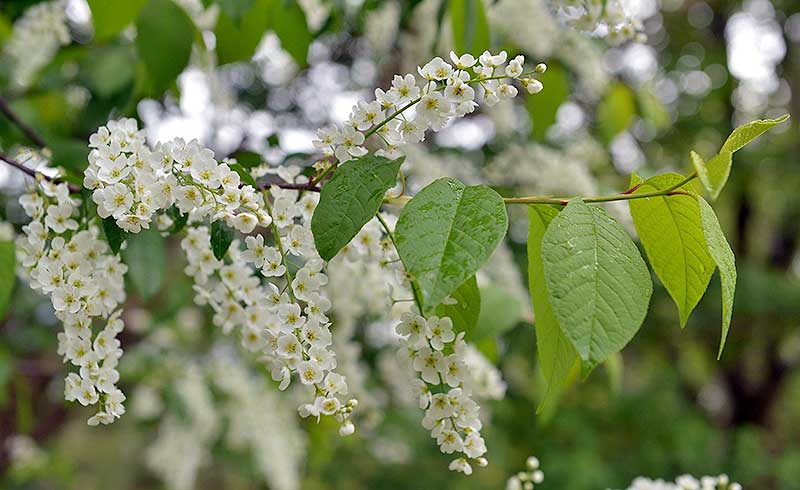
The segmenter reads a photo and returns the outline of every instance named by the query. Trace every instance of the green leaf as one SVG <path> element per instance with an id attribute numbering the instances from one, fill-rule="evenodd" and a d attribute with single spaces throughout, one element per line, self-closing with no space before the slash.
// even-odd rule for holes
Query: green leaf
<path id="1" fill-rule="evenodd" d="M 241 182 L 251 186 L 255 189 L 259 188 L 258 187 L 255 180 L 251 174 L 241 164 L 235 163 L 229 163 L 228 165 L 230 169 L 235 171 L 240 177 Z"/>
<path id="2" fill-rule="evenodd" d="M 597 123 L 601 134 L 605 141 L 609 142 L 622 131 L 626 130 L 633 120 L 636 113 L 636 104 L 634 95 L 631 89 L 627 86 L 621 83 L 616 83 L 611 85 L 603 100 L 599 103 L 597 111 Z"/>
<path id="3" fill-rule="evenodd" d="M 690 154 L 691 160 L 701 182 L 710 195 L 712 200 L 716 200 L 728 180 L 732 164 L 732 154 L 774 126 L 788 120 L 789 114 L 776 119 L 752 121 L 735 129 L 727 139 L 719 153 L 706 163 L 695 151 Z"/>
<path id="4" fill-rule="evenodd" d="M 454 46 L 459 55 L 466 53 L 480 53 L 490 48 L 490 35 L 489 26 L 483 4 L 483 0 L 450 0 L 449 9 Z"/>
<path id="5" fill-rule="evenodd" d="M 541 256 L 542 239 L 551 222 L 558 214 L 558 210 L 549 206 L 529 206 L 529 230 L 527 247 L 529 287 L 534 311 L 534 322 L 539 363 L 545 382 L 544 394 L 537 409 L 538 414 L 555 403 L 566 386 L 580 368 L 580 357 L 570 341 L 565 335 L 554 314 L 548 299 L 544 275 L 544 268 Z"/>
<path id="6" fill-rule="evenodd" d="M 188 213 L 182 215 L 177 206 L 174 205 L 166 211 L 169 217 L 172 219 L 173 223 L 169 230 L 170 234 L 174 234 L 182 231 L 185 227 L 188 221 Z"/>
<path id="7" fill-rule="evenodd" d="M 645 120 L 651 123 L 654 128 L 658 131 L 666 130 L 671 124 L 671 118 L 669 112 L 660 99 L 656 95 L 652 86 L 646 86 L 636 92 L 637 97 L 638 111 Z"/>
<path id="8" fill-rule="evenodd" d="M 712 200 L 716 200 L 727 181 L 729 176 L 732 163 L 732 153 L 724 151 L 714 157 L 707 163 L 693 150 L 690 154 L 690 158 L 700 181 L 705 189 L 711 196 Z"/>
<path id="9" fill-rule="evenodd" d="M 727 139 L 720 152 L 729 152 L 733 153 L 749 143 L 762 134 L 774 126 L 783 122 L 789 119 L 789 115 L 787 114 L 776 119 L 757 120 L 747 123 L 736 128 Z"/>
<path id="10" fill-rule="evenodd" d="M 715 267 L 714 261 L 707 251 L 697 200 L 693 196 L 673 195 L 630 200 L 629 205 L 638 236 L 645 250 L 651 266 L 673 299 L 678 309 L 681 327 L 685 326 L 689 316 L 705 292 Z M 653 192 L 668 188 L 684 180 L 683 176 L 673 173 L 668 173 L 653 177 L 642 183 L 635 193 Z M 631 182 L 632 187 L 638 183 L 638 178 L 634 175 Z"/>
<path id="11" fill-rule="evenodd" d="M 547 88 L 547 97 L 542 97 L 535 94 L 526 96 L 526 104 L 532 124 L 532 133 L 534 140 L 543 141 L 549 128 L 556 120 L 556 115 L 559 108 L 569 98 L 570 90 L 567 71 L 558 64 L 548 65 L 547 71 L 537 77 Z"/>
<path id="12" fill-rule="evenodd" d="M 308 49 L 314 38 L 308 28 L 304 12 L 297 1 L 272 0 L 272 16 L 271 27 L 281 42 L 281 47 L 293 57 L 298 66 L 303 67 L 307 64 Z"/>
<path id="13" fill-rule="evenodd" d="M 542 240 L 542 257 L 548 299 L 559 324 L 585 364 L 584 371 L 590 369 L 624 347 L 636 333 L 646 315 L 652 290 L 650 274 L 638 250 L 621 226 L 601 208 L 590 206 L 576 198 L 557 216 L 553 218 Z"/>
<path id="14" fill-rule="evenodd" d="M 113 217 L 102 219 L 102 227 L 108 244 L 113 254 L 119 253 L 121 245 L 125 240 L 128 234 L 120 228 Z"/>
<path id="15" fill-rule="evenodd" d="M 95 38 L 101 41 L 109 39 L 113 37 L 134 21 L 141 10 L 147 2 L 147 0 L 126 0 L 122 1 L 108 0 L 87 0 L 92 14 L 92 21 L 95 32 Z"/>
<path id="16" fill-rule="evenodd" d="M 699 205 L 701 218 L 709 253 L 713 258 L 720 272 L 722 299 L 722 332 L 718 358 L 721 357 L 731 321 L 733 304 L 736 286 L 737 274 L 734 254 L 723 233 L 717 218 L 712 208 L 705 200 L 698 196 L 697 201 Z"/>
<path id="17" fill-rule="evenodd" d="M 128 266 L 128 276 L 132 284 L 142 298 L 147 300 L 160 290 L 164 280 L 166 264 L 165 241 L 154 227 L 129 237 L 127 247 L 123 252 L 123 260 Z"/>
<path id="18" fill-rule="evenodd" d="M 505 234 L 508 224 L 506 209 L 502 197 L 489 187 L 483 185 L 467 187 L 455 179 L 441 178 L 428 185 L 406 204 L 397 223 L 395 237 L 398 252 L 413 281 L 420 290 L 423 311 L 429 311 L 454 291 L 486 262 Z"/>
<path id="19" fill-rule="evenodd" d="M 170 0 L 150 0 L 141 11 L 137 20 L 137 32 L 136 43 L 140 59 L 147 72 L 149 81 L 153 89 L 158 92 L 166 90 L 183 70 L 189 62 L 195 29 L 194 24 L 185 11 Z"/>
<path id="20" fill-rule="evenodd" d="M 220 12 L 214 32 L 216 40 L 216 50 L 219 65 L 233 62 L 249 60 L 254 54 L 258 45 L 269 25 L 271 5 L 270 0 L 256 0 L 238 24 L 224 12 Z"/>
<path id="21" fill-rule="evenodd" d="M 467 338 L 474 340 L 473 333 L 478 322 L 479 315 L 481 310 L 481 296 L 475 276 L 472 276 L 459 287 L 449 298 L 456 302 L 452 304 L 446 301 L 438 305 L 435 310 L 436 315 L 440 317 L 450 317 L 453 322 L 455 332 L 466 332 Z"/>
<path id="22" fill-rule="evenodd" d="M 234 230 L 221 221 L 214 221 L 211 226 L 211 235 L 210 239 L 211 245 L 214 255 L 218 260 L 222 260 L 231 244 L 234 238 Z"/>
<path id="23" fill-rule="evenodd" d="M 522 308 L 518 300 L 503 287 L 495 285 L 490 285 L 480 289 L 481 304 L 480 313 L 477 323 L 470 340 L 477 340 L 499 336 L 511 329 L 522 319 Z"/>
<path id="24" fill-rule="evenodd" d="M 9 305 L 12 293 L 15 283 L 15 267 L 16 267 L 14 242 L 10 241 L 0 241 L 0 321 L 4 318 Z"/>
<path id="25" fill-rule="evenodd" d="M 107 98 L 119 92 L 123 89 L 131 85 L 135 74 L 136 58 L 132 45 L 125 45 L 111 45 L 99 47 L 94 49 L 84 65 L 84 69 L 87 82 L 95 93 L 101 97 Z"/>
<path id="26" fill-rule="evenodd" d="M 238 25 L 242 19 L 252 6 L 254 0 L 217 0 L 217 2 L 224 13 Z"/>
<path id="27" fill-rule="evenodd" d="M 53 156 L 50 165 L 54 167 L 63 167 L 69 172 L 73 174 L 82 176 L 88 164 L 88 159 L 89 149 L 84 141 L 76 139 L 69 139 L 57 138 L 49 142 Z"/>
<path id="28" fill-rule="evenodd" d="M 251 168 L 259 166 L 263 161 L 262 157 L 257 153 L 249 151 L 237 151 L 232 156 L 236 161 L 237 163 L 241 165 L 245 168 Z"/>
<path id="29" fill-rule="evenodd" d="M 311 227 L 317 249 L 322 259 L 329 261 L 337 254 L 339 250 L 350 242 L 367 222 L 371 220 L 378 211 L 387 190 L 396 184 L 398 173 L 404 158 L 393 160 L 373 155 L 366 156 L 346 162 L 334 171 L 332 178 L 322 189 L 319 202 L 312 218 Z"/>

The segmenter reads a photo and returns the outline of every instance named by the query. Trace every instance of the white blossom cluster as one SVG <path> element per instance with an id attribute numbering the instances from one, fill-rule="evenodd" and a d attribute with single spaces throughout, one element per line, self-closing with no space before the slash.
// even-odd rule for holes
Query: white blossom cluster
<path id="1" fill-rule="evenodd" d="M 553 2 L 557 12 L 567 23 L 576 28 L 604 38 L 612 45 L 618 45 L 630 40 L 638 42 L 645 42 L 646 38 L 641 21 L 633 18 L 627 14 L 620 0 L 557 0 Z"/>
<path id="2" fill-rule="evenodd" d="M 674 482 L 668 482 L 660 479 L 654 480 L 644 477 L 637 477 L 626 490 L 742 490 L 742 486 L 739 483 L 731 482 L 729 477 L 724 474 L 717 476 L 704 476 L 698 479 L 691 475 L 686 474 L 676 478 Z"/>
<path id="3" fill-rule="evenodd" d="M 267 383 L 260 374 L 256 375 L 228 344 L 215 344 L 208 353 L 199 358 L 187 354 L 185 339 L 164 342 L 164 337 L 155 333 L 137 345 L 137 349 L 166 357 L 170 376 L 166 384 L 157 371 L 149 371 L 146 379 L 150 384 L 161 385 L 161 391 L 174 390 L 184 412 L 179 417 L 171 407 L 162 413 L 160 408 L 146 418 L 161 417 L 156 436 L 145 452 L 145 461 L 149 469 L 159 477 L 169 490 L 190 490 L 197 487 L 201 470 L 213 462 L 213 449 L 222 444 L 227 449 L 250 454 L 265 483 L 276 490 L 298 490 L 301 486 L 302 463 L 305 453 L 305 435 L 296 420 L 290 402 Z M 157 390 L 149 389 L 159 402 L 164 395 Z M 264 413 L 269 414 L 270 423 L 264 423 Z"/>
<path id="4" fill-rule="evenodd" d="M 17 87 L 24 88 L 31 84 L 37 72 L 51 60 L 60 46 L 68 44 L 71 39 L 66 21 L 65 6 L 66 0 L 58 0 L 49 2 L 38 3 L 27 9 L 21 17 L 14 23 L 12 35 L 7 41 L 4 49 L 5 53 L 9 58 L 13 67 L 12 76 L 12 81 Z"/>
<path id="5" fill-rule="evenodd" d="M 233 243 L 228 252 L 229 263 L 217 260 L 211 249 L 209 228 L 202 226 L 191 228 L 181 243 L 189 263 L 186 271 L 195 280 L 196 302 L 211 305 L 215 313 L 213 321 L 227 334 L 236 327 L 241 327 L 242 343 L 246 349 L 262 354 L 281 390 L 285 390 L 290 385 L 293 373 L 297 374 L 300 383 L 314 390 L 313 401 L 299 406 L 299 412 L 302 417 L 328 415 L 335 416 L 341 424 L 340 433 L 347 436 L 355 430 L 349 416 L 358 403 L 354 398 L 344 403 L 338 398 L 348 393 L 346 378 L 335 372 L 337 358 L 332 350 L 331 322 L 325 313 L 332 307 L 330 301 L 321 289 L 329 281 L 323 270 L 324 263 L 317 254 L 310 229 L 310 219 L 318 199 L 317 195 L 273 187 L 270 191 L 273 199 L 267 219 L 272 225 L 274 246 L 270 245 L 261 234 L 246 237 L 244 250 L 239 250 L 238 240 Z M 297 260 L 305 260 L 301 266 Z M 265 278 L 264 284 L 258 276 Z"/>
<path id="6" fill-rule="evenodd" d="M 32 221 L 22 228 L 23 232 L 17 239 L 16 248 L 22 274 L 29 282 L 32 288 L 49 296 L 56 316 L 63 323 L 64 331 L 58 334 L 58 353 L 79 369 L 79 373 L 72 372 L 66 377 L 65 398 L 69 401 L 77 401 L 85 406 L 99 404 L 99 411 L 87 421 L 91 425 L 111 423 L 125 412 L 124 394 L 115 386 L 120 376 L 116 368 L 122 353 L 120 342 L 116 337 L 123 329 L 119 306 L 125 300 L 124 277 L 128 267 L 121 263 L 118 256 L 110 254 L 108 246 L 99 236 L 99 229 L 79 214 L 81 200 L 71 197 L 67 184 L 52 184 L 44 180 L 37 191 L 21 196 L 20 203 Z M 96 335 L 93 326 L 96 321 L 105 325 Z"/>
<path id="7" fill-rule="evenodd" d="M 133 234 L 149 227 L 155 213 L 175 205 L 182 214 L 189 214 L 190 220 L 222 220 L 243 233 L 250 233 L 257 225 L 270 226 L 270 216 L 266 213 L 262 195 L 249 185 L 241 185 L 240 176 L 225 163 L 217 163 L 213 151 L 200 146 L 196 139 L 187 143 L 179 137 L 169 142 L 157 144 L 152 150 L 146 143 L 144 131 L 138 129 L 136 119 L 111 120 L 90 137 L 89 165 L 84 173 L 84 187 L 93 190 L 92 197 L 97 206 L 97 211 L 101 218 L 113 217 L 120 228 Z M 170 218 L 161 213 L 159 226 L 165 226 Z"/>
<path id="8" fill-rule="evenodd" d="M 330 126 L 319 130 L 313 144 L 329 156 L 333 156 L 341 162 L 366 155 L 368 151 L 365 145 L 367 138 L 375 134 L 385 145 L 375 153 L 393 158 L 399 157 L 398 146 L 423 141 L 427 129 L 441 130 L 454 118 L 462 117 L 474 111 L 477 106 L 474 85 L 481 86 L 485 103 L 491 107 L 503 99 L 514 98 L 518 93 L 518 88 L 509 82 L 516 80 L 530 93 L 539 93 L 543 87 L 541 82 L 533 77 L 537 73 L 541 73 L 547 68 L 542 63 L 533 70 L 526 72 L 524 68 L 524 57 L 520 55 L 507 62 L 508 55 L 504 50 L 494 56 L 486 50 L 478 59 L 468 53 L 460 56 L 450 52 L 451 65 L 438 56 L 417 70 L 420 78 L 411 73 L 404 75 L 395 75 L 390 90 L 375 89 L 376 100 L 369 102 L 360 101 L 355 105 L 349 118 L 341 127 Z"/>
<path id="9" fill-rule="evenodd" d="M 169 364 L 178 375 L 174 385 L 175 393 L 185 410 L 182 416 L 167 414 L 159 425 L 157 438 L 145 451 L 145 462 L 149 469 L 159 476 L 170 490 L 190 490 L 196 488 L 196 479 L 200 469 L 212 459 L 209 448 L 219 433 L 221 422 L 215 409 L 213 395 L 207 382 L 203 368 L 196 363 L 174 358 L 166 353 Z"/>
<path id="10" fill-rule="evenodd" d="M 411 289 L 405 272 L 390 238 L 381 228 L 377 219 L 369 222 L 340 253 L 342 262 L 359 264 L 366 262 L 377 267 L 359 269 L 359 277 L 371 285 L 380 281 L 370 281 L 369 276 L 378 275 L 384 278 L 383 285 L 395 306 L 406 305 L 406 311 L 402 314 L 392 339 L 398 348 L 396 358 L 398 366 L 385 357 L 380 360 L 381 368 L 388 373 L 387 379 L 396 391 L 405 391 L 395 384 L 410 385 L 415 404 L 426 411 L 422 423 L 437 441 L 441 451 L 446 454 L 461 453 L 449 464 L 450 470 L 472 474 L 472 462 L 484 467 L 488 462 L 484 457 L 486 446 L 480 433 L 483 423 L 480 418 L 480 408 L 475 398 L 501 398 L 505 392 L 505 385 L 499 372 L 476 349 L 465 342 L 463 332 L 456 335 L 450 318 L 433 316 L 426 318 L 407 307 L 410 303 Z M 396 217 L 386 216 L 387 225 L 391 227 Z M 398 375 L 397 368 L 408 376 Z"/>
<path id="11" fill-rule="evenodd" d="M 466 346 L 463 332 L 455 335 L 451 318 L 431 316 L 427 318 L 413 312 L 406 312 L 395 329 L 404 339 L 404 344 L 398 353 L 403 364 L 419 373 L 419 378 L 414 380 L 414 388 L 419 400 L 419 407 L 426 411 L 422 423 L 436 441 L 444 454 L 463 453 L 451 462 L 449 468 L 469 475 L 473 472 L 469 461 L 473 460 L 481 467 L 489 463 L 483 456 L 487 450 L 484 440 L 480 434 L 482 423 L 479 417 L 480 407 L 472 398 L 471 393 L 464 383 L 469 371 L 464 361 Z"/>
<path id="12" fill-rule="evenodd" d="M 540 467 L 540 461 L 534 456 L 529 456 L 526 461 L 526 470 L 519 472 L 508 479 L 506 485 L 506 490 L 533 490 L 535 486 L 543 482 L 544 478 L 544 474 Z"/>
<path id="13" fill-rule="evenodd" d="M 270 489 L 281 490 L 296 490 L 301 488 L 302 465 L 305 455 L 305 435 L 297 422 L 291 402 L 283 397 L 270 386 L 265 384 L 262 376 L 254 376 L 243 362 L 232 355 L 215 355 L 210 367 L 211 375 L 216 386 L 228 399 L 221 408 L 229 421 L 225 439 L 228 446 L 234 449 L 249 449 L 257 466 Z M 269 413 L 270 424 L 264 424 L 264 413 Z"/>

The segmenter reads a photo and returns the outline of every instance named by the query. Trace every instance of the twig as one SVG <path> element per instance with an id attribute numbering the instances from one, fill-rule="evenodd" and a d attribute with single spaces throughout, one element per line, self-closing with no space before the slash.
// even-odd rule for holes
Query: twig
<path id="1" fill-rule="evenodd" d="M 63 183 L 62 179 L 50 177 L 20 163 L 7 155 L 0 153 L 0 160 L 12 167 L 26 174 L 35 179 L 39 179 L 40 177 L 48 181 L 56 183 Z M 69 191 L 72 193 L 80 193 L 80 188 L 72 184 L 67 183 Z"/>
<path id="2" fill-rule="evenodd" d="M 287 182 L 275 175 L 271 175 L 266 178 L 259 181 L 258 184 L 259 189 L 265 190 L 274 185 L 275 185 L 283 189 L 301 190 L 305 191 L 320 192 L 322 188 L 312 182 L 304 183 L 291 183 Z"/>
<path id="3" fill-rule="evenodd" d="M 48 146 L 42 137 L 30 126 L 19 118 L 15 112 L 11 108 L 5 99 L 0 95 L 0 111 L 15 125 L 25 134 L 25 136 L 39 147 L 44 148 Z"/>

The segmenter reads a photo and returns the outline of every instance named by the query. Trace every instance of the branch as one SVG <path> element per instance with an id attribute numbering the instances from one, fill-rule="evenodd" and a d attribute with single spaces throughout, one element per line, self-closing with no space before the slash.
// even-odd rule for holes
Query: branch
<path id="1" fill-rule="evenodd" d="M 321 192 L 321 187 L 312 182 L 304 183 L 290 183 L 285 181 L 276 175 L 271 175 L 258 182 L 258 187 L 263 190 L 275 185 L 283 189 L 287 189 L 317 192 Z"/>
<path id="2" fill-rule="evenodd" d="M 0 160 L 12 167 L 24 173 L 37 180 L 41 178 L 51 182 L 58 183 L 64 182 L 62 179 L 50 177 L 34 170 L 13 159 L 7 155 L 0 153 Z M 72 184 L 67 183 L 70 193 L 80 193 L 80 188 Z"/>
<path id="3" fill-rule="evenodd" d="M 34 129 L 19 118 L 15 112 L 10 107 L 6 100 L 0 95 L 0 111 L 15 125 L 24 133 L 26 137 L 30 140 L 37 146 L 41 148 L 46 148 L 48 145 L 44 140 Z"/>
<path id="4" fill-rule="evenodd" d="M 38 172 L 20 163 L 8 156 L 4 154 L 0 153 L 0 160 L 34 178 L 36 178 Z M 48 178 L 47 175 L 43 177 Z"/>

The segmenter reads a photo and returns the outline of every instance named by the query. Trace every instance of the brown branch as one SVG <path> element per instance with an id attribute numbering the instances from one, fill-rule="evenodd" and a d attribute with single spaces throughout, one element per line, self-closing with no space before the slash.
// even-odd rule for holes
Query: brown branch
<path id="1" fill-rule="evenodd" d="M 54 178 L 43 174 L 20 163 L 7 155 L 0 153 L 0 161 L 2 161 L 14 168 L 26 174 L 35 179 L 38 179 L 40 174 L 43 179 L 56 183 L 61 183 L 64 181 L 59 178 Z M 80 193 L 80 188 L 72 184 L 67 183 L 70 193 Z"/>
<path id="2" fill-rule="evenodd" d="M 41 148 L 44 148 L 48 146 L 42 137 L 30 126 L 19 118 L 19 117 L 11 108 L 5 99 L 0 95 L 0 111 L 16 126 L 21 130 L 23 134 L 37 146 Z"/>
<path id="3" fill-rule="evenodd" d="M 275 175 L 271 175 L 258 182 L 258 187 L 263 190 L 275 185 L 283 189 L 298 190 L 316 192 L 320 192 L 321 188 L 313 182 L 303 183 L 291 183 L 287 182 Z"/>
<path id="4" fill-rule="evenodd" d="M 34 178 L 36 178 L 37 173 L 35 170 L 23 165 L 10 157 L 4 154 L 0 153 L 0 159 L 9 165 L 25 173 Z"/>

